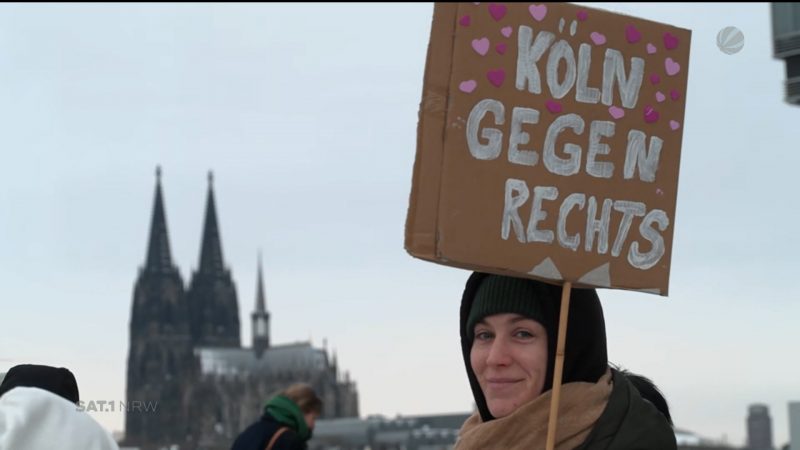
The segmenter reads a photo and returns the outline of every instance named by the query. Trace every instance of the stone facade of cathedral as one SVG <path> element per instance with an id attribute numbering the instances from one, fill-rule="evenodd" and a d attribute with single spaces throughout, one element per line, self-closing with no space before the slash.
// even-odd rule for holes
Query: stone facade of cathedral
<path id="1" fill-rule="evenodd" d="M 158 402 L 155 411 L 141 411 L 130 408 L 126 413 L 124 445 L 145 450 L 166 448 L 195 449 L 228 449 L 239 432 L 260 416 L 263 405 L 270 395 L 294 382 L 309 382 L 324 401 L 323 418 L 358 417 L 358 396 L 355 384 L 347 374 L 340 376 L 335 354 L 330 358 L 326 349 L 315 348 L 308 342 L 272 346 L 270 339 L 270 315 L 267 310 L 260 263 L 259 267 L 254 311 L 250 315 L 252 326 L 252 348 L 241 346 L 239 311 L 236 288 L 229 269 L 224 263 L 212 183 L 210 175 L 199 265 L 186 288 L 178 269 L 172 262 L 159 169 L 157 178 L 146 261 L 139 271 L 134 289 L 130 323 L 130 339 L 127 372 L 127 402 Z"/>

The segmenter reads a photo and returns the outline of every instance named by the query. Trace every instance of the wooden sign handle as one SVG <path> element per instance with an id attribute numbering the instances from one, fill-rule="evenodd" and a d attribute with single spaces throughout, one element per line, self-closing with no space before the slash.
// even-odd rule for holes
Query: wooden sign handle
<path id="1" fill-rule="evenodd" d="M 557 426 L 557 420 L 559 405 L 565 349 L 566 332 L 567 327 L 571 288 L 571 282 L 565 282 L 563 286 L 561 302 L 559 323 L 553 382 L 546 446 L 546 450 L 554 450 Z"/>

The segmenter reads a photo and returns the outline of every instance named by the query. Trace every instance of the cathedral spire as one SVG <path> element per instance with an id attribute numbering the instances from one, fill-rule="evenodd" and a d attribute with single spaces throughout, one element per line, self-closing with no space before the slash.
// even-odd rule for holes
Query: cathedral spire
<path id="1" fill-rule="evenodd" d="M 215 205 L 213 189 L 213 173 L 209 170 L 208 179 L 208 191 L 204 226 L 201 247 L 200 262 L 198 272 L 220 274 L 224 272 L 223 258 Z"/>
<path id="2" fill-rule="evenodd" d="M 192 333 L 195 345 L 214 347 L 239 347 L 241 343 L 239 310 L 235 286 L 230 273 L 224 263 L 213 188 L 213 174 L 209 171 L 206 209 L 201 243 L 199 267 L 193 272 L 190 284 L 188 299 L 191 317 Z"/>
<path id="3" fill-rule="evenodd" d="M 261 252 L 259 251 L 258 265 L 257 286 L 256 299 L 255 312 L 261 314 L 266 313 L 266 300 L 264 292 L 263 279 L 262 267 L 261 256 Z"/>
<path id="4" fill-rule="evenodd" d="M 252 325 L 252 341 L 253 349 L 257 357 L 261 356 L 265 350 L 269 348 L 270 344 L 270 315 L 266 310 L 266 300 L 264 292 L 261 256 L 259 251 L 256 299 L 255 310 L 251 315 Z"/>
<path id="5" fill-rule="evenodd" d="M 156 172 L 156 186 L 152 214 L 147 256 L 145 269 L 154 272 L 163 272 L 172 269 L 171 255 L 168 235 L 161 184 L 161 168 L 157 165 Z"/>

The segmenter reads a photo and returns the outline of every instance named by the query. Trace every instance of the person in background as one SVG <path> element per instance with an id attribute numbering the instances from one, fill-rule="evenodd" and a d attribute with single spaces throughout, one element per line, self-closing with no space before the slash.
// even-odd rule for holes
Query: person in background
<path id="1" fill-rule="evenodd" d="M 310 385 L 303 383 L 297 383 L 290 386 L 269 400 L 260 419 L 251 425 L 240 434 L 233 444 L 231 450 L 303 450 L 307 448 L 306 443 L 311 438 L 316 419 L 322 412 L 322 402 Z"/>
<path id="2" fill-rule="evenodd" d="M 462 298 L 460 313 L 461 347 L 468 377 L 478 411 L 463 424 L 455 450 L 502 449 L 544 449 L 546 445 L 562 287 L 533 280 L 475 272 L 468 280 Z M 627 449 L 670 450 L 678 448 L 669 420 L 651 402 L 644 399 L 625 374 L 608 365 L 604 317 L 599 299 L 594 289 L 572 289 L 571 293 L 555 449 Z"/>
<path id="3" fill-rule="evenodd" d="M 646 377 L 629 371 L 628 370 L 618 369 L 621 373 L 622 372 L 635 387 L 642 397 L 644 399 L 652 403 L 665 417 L 671 426 L 673 426 L 673 424 L 668 404 L 662 392 L 657 387 L 653 381 Z"/>
<path id="4" fill-rule="evenodd" d="M 118 450 L 118 446 L 109 433 L 104 430 L 93 418 L 79 408 L 77 404 L 79 400 L 78 388 L 75 378 L 68 369 L 33 365 L 14 366 L 7 374 L 0 385 L 0 450 L 39 450 L 48 449 L 71 450 Z"/>

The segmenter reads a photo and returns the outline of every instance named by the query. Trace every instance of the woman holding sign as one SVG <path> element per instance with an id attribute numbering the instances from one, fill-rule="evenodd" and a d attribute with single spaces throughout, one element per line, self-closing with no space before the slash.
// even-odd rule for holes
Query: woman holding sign
<path id="1" fill-rule="evenodd" d="M 485 449 L 544 449 L 546 444 L 562 288 L 537 281 L 474 272 L 467 283 L 461 303 L 460 327 L 463 356 L 478 411 L 466 421 L 460 432 L 456 450 Z M 645 400 L 624 374 L 608 367 L 604 319 L 598 296 L 593 289 L 573 289 L 571 293 L 565 355 L 555 445 L 555 449 L 675 449 L 677 445 L 670 421 L 650 402 Z"/>

